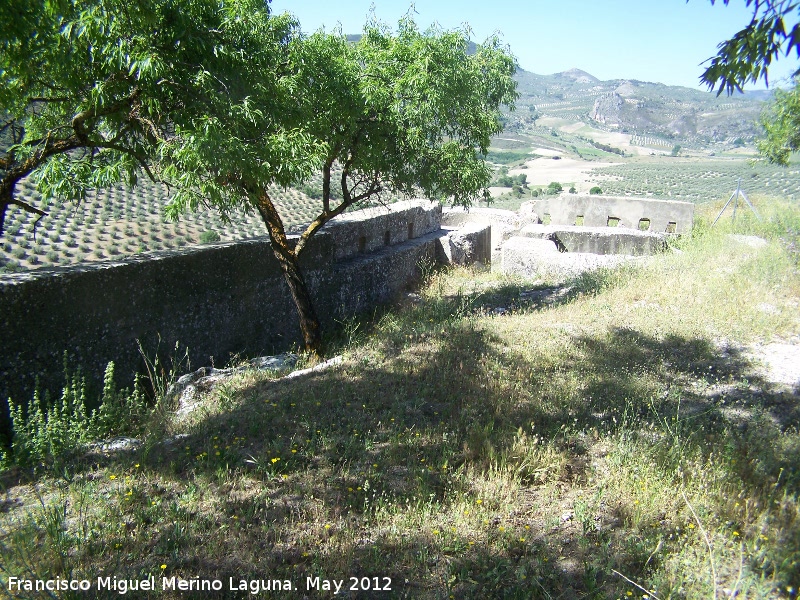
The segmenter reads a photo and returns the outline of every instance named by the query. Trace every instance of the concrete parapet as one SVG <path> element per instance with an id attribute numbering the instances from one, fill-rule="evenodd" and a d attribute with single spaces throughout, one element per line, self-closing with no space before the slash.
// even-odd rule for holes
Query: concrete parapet
<path id="1" fill-rule="evenodd" d="M 424 200 L 409 200 L 342 214 L 327 224 L 322 230 L 330 233 L 335 242 L 335 260 L 341 260 L 361 254 L 367 253 L 433 232 L 440 228 L 442 209 L 440 204 Z"/>
<path id="2" fill-rule="evenodd" d="M 491 225 L 490 243 L 492 269 L 497 268 L 501 263 L 503 243 L 518 232 L 523 225 L 532 222 L 514 211 L 508 210 L 477 207 L 472 207 L 468 210 L 461 207 L 444 208 L 442 215 L 442 225 L 450 227 L 462 227 L 472 224 Z"/>
<path id="3" fill-rule="evenodd" d="M 650 255 L 663 251 L 666 247 L 666 234 L 610 227 L 594 227 L 539 225 L 532 224 L 523 227 L 520 233 L 521 237 L 541 238 L 554 241 L 560 248 L 567 252 L 586 252 L 601 255 L 619 254 L 636 255 Z"/>
<path id="4" fill-rule="evenodd" d="M 686 202 L 627 197 L 620 197 L 597 195 L 584 196 L 568 194 L 563 194 L 556 197 L 548 197 L 531 200 L 533 210 L 543 222 L 555 225 L 584 225 L 590 227 L 604 227 L 609 225 L 609 221 L 617 223 L 617 227 L 624 227 L 638 230 L 647 226 L 647 231 L 663 233 L 686 233 L 693 227 L 694 204 Z"/>
<path id="5" fill-rule="evenodd" d="M 461 207 L 449 207 L 442 210 L 442 225 L 452 227 L 462 226 L 468 223 L 502 223 L 510 226 L 516 228 L 520 227 L 520 217 L 517 212 L 509 210 L 478 207 L 471 207 L 468 209 Z"/>

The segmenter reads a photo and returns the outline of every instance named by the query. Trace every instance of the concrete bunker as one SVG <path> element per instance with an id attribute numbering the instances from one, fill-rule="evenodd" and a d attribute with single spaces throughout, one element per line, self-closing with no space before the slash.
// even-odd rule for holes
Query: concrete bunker
<path id="1" fill-rule="evenodd" d="M 493 209 L 474 208 L 469 211 L 458 209 L 445 209 L 442 220 L 445 225 L 463 225 L 467 223 L 490 222 L 492 229 L 492 269 L 534 278 L 556 270 L 562 275 L 573 275 L 594 268 L 642 258 L 666 250 L 669 236 L 689 231 L 693 225 L 694 205 L 686 202 L 633 198 L 583 196 L 564 194 L 557 197 L 532 200 L 523 204 L 518 212 Z"/>

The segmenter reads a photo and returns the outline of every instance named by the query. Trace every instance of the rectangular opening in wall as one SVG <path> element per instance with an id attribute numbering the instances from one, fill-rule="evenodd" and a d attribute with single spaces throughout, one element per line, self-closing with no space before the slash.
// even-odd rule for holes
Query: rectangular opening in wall
<path id="1" fill-rule="evenodd" d="M 651 221 L 649 219 L 645 218 L 641 218 L 639 221 L 638 228 L 641 231 L 647 231 L 649 230 L 651 225 Z"/>
<path id="2" fill-rule="evenodd" d="M 414 223 L 409 221 L 408 226 L 408 239 L 412 239 L 414 236 Z"/>
<path id="3" fill-rule="evenodd" d="M 675 222 L 668 222 L 665 232 L 668 233 L 676 233 L 677 229 L 677 223 Z"/>
<path id="4" fill-rule="evenodd" d="M 363 254 L 366 250 L 366 244 L 367 240 L 365 236 L 360 236 L 358 242 L 358 252 Z"/>
<path id="5" fill-rule="evenodd" d="M 390 231 L 387 230 L 384 234 L 384 245 L 386 245 L 386 246 L 390 245 L 391 238 L 391 234 Z"/>
<path id="6" fill-rule="evenodd" d="M 544 213 L 542 220 L 542 225 L 547 225 L 551 224 L 551 217 L 550 213 Z"/>
<path id="7" fill-rule="evenodd" d="M 576 216 L 575 225 L 578 226 L 583 226 L 584 224 L 584 215 L 578 215 Z"/>
<path id="8" fill-rule="evenodd" d="M 607 226 L 610 227 L 618 227 L 619 223 L 620 223 L 620 219 L 616 217 L 613 217 L 609 216 L 607 220 Z"/>

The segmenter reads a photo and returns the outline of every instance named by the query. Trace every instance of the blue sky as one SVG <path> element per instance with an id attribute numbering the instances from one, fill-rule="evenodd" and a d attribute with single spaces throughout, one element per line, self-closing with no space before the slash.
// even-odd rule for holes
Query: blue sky
<path id="1" fill-rule="evenodd" d="M 582 69 L 601 79 L 634 79 L 700 88 L 699 78 L 705 68 L 699 64 L 715 54 L 717 45 L 744 27 L 753 14 L 743 0 L 731 0 L 727 7 L 719 0 L 712 6 L 708 0 L 607 0 L 482 0 L 418 0 L 414 3 L 415 21 L 423 29 L 435 22 L 448 29 L 469 25 L 473 32 L 472 39 L 478 43 L 496 31 L 510 47 L 522 68 L 540 74 L 549 74 L 575 67 Z M 288 11 L 297 17 L 304 31 L 311 32 L 323 27 L 330 31 L 340 25 L 344 33 L 360 33 L 372 5 L 380 21 L 393 25 L 411 8 L 411 1 L 404 0 L 272 0 L 272 10 L 278 13 Z M 775 62 L 770 70 L 770 84 L 786 77 L 798 67 L 798 60 L 790 58 Z M 746 89 L 763 89 L 763 83 L 748 85 Z"/>

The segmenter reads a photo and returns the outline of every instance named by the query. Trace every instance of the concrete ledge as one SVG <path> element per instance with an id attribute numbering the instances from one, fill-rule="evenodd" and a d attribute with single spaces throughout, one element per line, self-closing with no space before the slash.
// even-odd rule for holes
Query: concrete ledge
<path id="1" fill-rule="evenodd" d="M 342 214 L 326 224 L 322 231 L 330 234 L 335 244 L 334 260 L 338 261 L 406 241 L 439 230 L 442 211 L 440 203 L 417 199 L 390 204 Z"/>
<path id="2" fill-rule="evenodd" d="M 449 207 L 442 210 L 442 226 L 455 227 L 462 226 L 468 223 L 502 223 L 517 228 L 519 228 L 520 218 L 518 213 L 510 210 L 476 207 L 472 207 L 468 210 L 461 207 Z"/>
<path id="3" fill-rule="evenodd" d="M 605 267 L 611 267 L 637 259 L 638 257 L 623 255 L 599 255 L 588 253 L 559 252 L 554 242 L 544 239 L 520 237 L 513 237 L 503 245 L 502 256 L 502 272 L 532 279 L 551 277 L 562 279 L 576 277 L 585 272 Z"/>
<path id="4" fill-rule="evenodd" d="M 596 227 L 537 225 L 533 224 L 523 227 L 520 233 L 521 237 L 539 238 L 551 240 L 568 252 L 584 252 L 602 255 L 620 254 L 633 255 L 650 255 L 666 250 L 666 234 L 648 232 L 616 227 Z"/>

